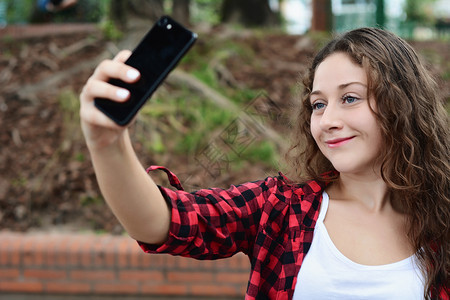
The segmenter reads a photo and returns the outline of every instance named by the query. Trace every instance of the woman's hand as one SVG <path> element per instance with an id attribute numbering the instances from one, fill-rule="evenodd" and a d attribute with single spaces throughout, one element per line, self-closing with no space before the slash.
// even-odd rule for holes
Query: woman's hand
<path id="1" fill-rule="evenodd" d="M 126 59 L 131 55 L 130 51 L 125 50 L 120 52 L 113 60 L 106 60 L 101 62 L 97 67 L 92 75 L 88 80 L 81 93 L 80 98 L 81 103 L 80 110 L 81 125 L 86 140 L 87 146 L 91 149 L 97 149 L 98 150 L 116 143 L 123 135 L 127 133 L 127 127 L 123 127 L 118 125 L 94 106 L 94 99 L 97 97 L 109 99 L 112 101 L 121 102 L 127 101 L 130 95 L 128 90 L 111 85 L 107 81 L 111 78 L 116 78 L 128 83 L 132 83 L 138 80 L 140 75 L 137 70 L 125 64 Z"/>

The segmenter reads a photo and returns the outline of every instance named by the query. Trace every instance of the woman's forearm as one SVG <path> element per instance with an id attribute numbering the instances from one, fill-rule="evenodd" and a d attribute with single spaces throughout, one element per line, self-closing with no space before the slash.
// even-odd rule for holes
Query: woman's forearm
<path id="1" fill-rule="evenodd" d="M 170 210 L 167 204 L 157 186 L 147 173 L 139 161 L 132 147 L 128 133 L 126 131 L 114 144 L 104 148 L 98 149 L 90 149 L 92 159 L 98 183 L 105 200 L 113 212 L 130 236 L 135 239 L 146 243 L 157 244 L 163 243 L 167 239 L 170 222 Z"/>

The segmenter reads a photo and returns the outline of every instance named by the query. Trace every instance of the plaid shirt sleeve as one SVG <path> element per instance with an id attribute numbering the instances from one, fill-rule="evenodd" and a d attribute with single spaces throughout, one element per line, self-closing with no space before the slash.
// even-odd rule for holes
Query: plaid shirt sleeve
<path id="1" fill-rule="evenodd" d="M 172 185 L 179 189 L 175 191 L 164 187 L 160 187 L 161 192 L 170 205 L 172 216 L 168 240 L 162 245 L 151 245 L 139 241 L 141 247 L 145 252 L 154 253 L 167 253 L 201 259 L 215 259 L 229 257 L 238 252 L 242 252 L 249 255 L 253 248 L 263 212 L 263 208 L 271 197 L 277 197 L 279 184 L 284 185 L 282 176 L 276 177 L 269 177 L 264 180 L 251 182 L 224 189 L 213 188 L 200 190 L 190 193 L 183 191 L 179 181 L 175 175 L 163 167 L 151 166 L 148 171 L 160 169 L 166 172 Z"/>
<path id="2" fill-rule="evenodd" d="M 167 173 L 171 184 L 176 190 L 160 187 L 161 192 L 171 207 L 171 224 L 167 241 L 161 245 L 154 245 L 138 242 L 144 251 L 150 253 L 166 253 L 199 259 L 215 259 L 229 257 L 238 252 L 242 252 L 248 255 L 251 263 L 251 271 L 248 284 L 246 299 L 292 299 L 296 278 L 302 262 L 312 242 L 314 226 L 318 216 L 322 192 L 326 185 L 314 181 L 301 185 L 293 184 L 281 174 L 276 177 L 269 177 L 263 180 L 232 186 L 228 189 L 204 189 L 191 193 L 183 191 L 178 178 L 164 167 L 152 166 L 147 171 L 162 170 Z"/>

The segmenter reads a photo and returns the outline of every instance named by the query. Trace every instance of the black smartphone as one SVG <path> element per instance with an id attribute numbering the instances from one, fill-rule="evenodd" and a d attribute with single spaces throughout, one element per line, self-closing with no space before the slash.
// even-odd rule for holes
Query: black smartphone
<path id="1" fill-rule="evenodd" d="M 125 102 L 117 102 L 97 97 L 94 101 L 96 107 L 118 124 L 122 126 L 128 124 L 157 88 L 197 39 L 197 35 L 176 22 L 168 16 L 163 16 L 153 26 L 134 50 L 129 58 L 125 63 L 139 70 L 141 76 L 138 81 L 132 84 L 126 83 L 118 79 L 110 79 L 109 83 L 126 89 L 130 91 L 130 98 Z"/>

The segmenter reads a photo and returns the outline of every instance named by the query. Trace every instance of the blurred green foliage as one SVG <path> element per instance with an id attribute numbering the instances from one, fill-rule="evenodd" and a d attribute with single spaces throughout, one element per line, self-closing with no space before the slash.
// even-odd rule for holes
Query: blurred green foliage
<path id="1" fill-rule="evenodd" d="M 405 0 L 404 9 L 406 16 L 406 21 L 424 25 L 433 25 L 435 20 L 433 16 L 432 5 L 436 0 Z"/>
<path id="2" fill-rule="evenodd" d="M 117 41 L 119 41 L 123 36 L 124 35 L 122 31 L 110 20 L 104 19 L 100 24 L 101 29 L 103 33 L 104 38 L 108 40 Z"/>
<path id="3" fill-rule="evenodd" d="M 204 22 L 212 25 L 216 25 L 220 23 L 220 15 L 221 1 L 201 0 L 194 0 L 192 7 L 192 21 L 195 23 Z M 175 1 L 177 0 L 172 0 Z"/>
<path id="4" fill-rule="evenodd" d="M 99 22 L 104 16 L 110 0 L 78 0 L 76 5 L 66 10 L 55 13 L 42 12 L 37 7 L 37 0 L 0 0 L 0 23 L 3 17 L 6 24 L 15 24 L 38 23 L 51 21 L 55 23 L 68 22 Z M 1 12 L 6 7 L 6 14 L 2 17 Z"/>
<path id="5" fill-rule="evenodd" d="M 3 19 L 4 24 L 21 24 L 50 21 L 58 23 L 63 22 L 101 22 L 107 14 L 111 0 L 79 0 L 76 6 L 67 10 L 52 14 L 38 11 L 36 0 L 0 0 L 0 23 Z M 220 24 L 220 13 L 221 1 L 199 0 L 192 1 L 191 10 L 192 23 L 198 23 L 203 22 L 208 24 L 215 25 Z M 171 11 L 172 1 L 165 0 L 164 3 L 166 13 L 170 14 Z"/>

